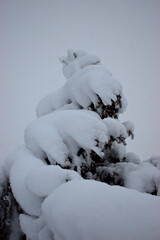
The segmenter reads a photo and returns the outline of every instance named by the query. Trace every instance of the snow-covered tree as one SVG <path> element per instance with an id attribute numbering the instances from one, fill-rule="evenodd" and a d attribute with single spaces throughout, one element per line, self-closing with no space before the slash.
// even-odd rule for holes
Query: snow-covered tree
<path id="1" fill-rule="evenodd" d="M 55 158 L 50 151 L 43 146 L 43 152 L 47 161 L 52 164 L 57 164 L 64 168 L 75 170 L 84 178 L 89 179 L 93 179 L 113 184 L 125 185 L 122 174 L 123 166 L 116 163 L 125 162 L 126 158 L 125 141 L 128 136 L 133 137 L 134 125 L 130 122 L 121 123 L 118 119 L 119 114 L 125 111 L 127 103 L 122 91 L 122 87 L 106 68 L 102 66 L 99 58 L 93 55 L 88 54 L 80 50 L 74 51 L 69 49 L 67 57 L 61 57 L 60 60 L 63 65 L 63 70 L 64 76 L 68 79 L 63 87 L 57 91 L 50 94 L 43 98 L 38 105 L 37 110 L 37 115 L 40 119 L 31 124 L 26 130 L 26 136 L 25 134 L 26 143 L 33 152 L 37 151 L 30 140 L 32 134 L 36 144 L 38 140 L 47 139 L 43 136 L 49 131 L 51 136 L 56 136 L 50 130 L 44 132 L 44 126 L 49 126 L 48 122 L 52 119 L 53 127 L 58 131 L 60 137 L 65 145 L 63 149 L 58 142 L 61 154 L 65 146 L 64 160 L 60 162 L 60 157 Z M 41 133 L 35 128 L 43 126 L 43 133 L 36 141 L 34 131 Z M 63 127 L 63 137 L 59 132 Z M 87 146 L 94 140 L 92 147 Z M 96 123 L 97 127 L 92 125 L 91 121 Z M 56 151 L 51 147 L 54 155 Z M 81 144 L 78 138 L 83 139 Z M 44 144 L 39 142 L 39 147 Z M 57 144 L 53 144 L 55 149 Z M 89 131 L 93 133 L 92 137 Z M 42 118 L 45 114 L 47 116 Z M 100 134 L 100 128 L 102 129 Z"/>
<path id="2" fill-rule="evenodd" d="M 84 185 L 84 192 L 87 197 L 87 191 L 92 191 L 93 185 L 100 196 L 107 185 L 118 185 L 139 190 L 143 192 L 160 195 L 160 173 L 159 169 L 160 163 L 160 159 L 154 158 L 142 163 L 136 154 L 126 152 L 126 139 L 129 137 L 133 138 L 134 125 L 129 121 L 121 123 L 118 116 L 125 111 L 127 104 L 122 89 L 121 85 L 101 63 L 99 57 L 92 55 L 80 50 L 68 50 L 67 57 L 61 57 L 60 61 L 63 65 L 63 71 L 64 75 L 67 79 L 63 87 L 56 91 L 51 93 L 42 99 L 36 108 L 37 119 L 31 123 L 26 127 L 24 136 L 25 144 L 21 146 L 7 157 L 0 179 L 0 205 L 1 209 L 0 216 L 1 232 L 0 239 L 17 239 L 21 240 L 26 238 L 29 240 L 56 240 L 67 239 L 65 240 L 85 239 L 89 240 L 93 237 L 84 234 L 81 238 L 73 234 L 69 235 L 61 225 L 63 212 L 54 211 L 55 215 L 52 215 L 52 211 L 57 206 L 56 202 L 63 205 L 65 200 L 61 198 L 61 185 L 72 194 L 72 185 L 74 194 L 74 188 Z M 120 191 L 122 198 L 130 195 L 130 193 L 124 191 L 117 187 L 117 199 Z M 67 204 L 71 201 L 72 195 L 66 198 Z M 133 240 L 136 239 L 142 234 L 140 230 Z M 95 181 L 104 182 L 103 185 L 95 184 Z M 95 239 L 105 240 L 104 236 L 99 237 Z M 113 191 L 108 188 L 108 192 L 114 195 Z M 68 213 L 64 211 L 66 215 L 63 219 L 67 219 Z M 147 233 L 141 239 L 146 239 Z M 89 184 L 85 179 L 91 180 Z M 123 240 L 127 238 L 122 234 Z M 148 202 L 152 201 L 147 196 Z M 142 198 L 138 196 L 140 203 Z M 70 180 L 74 183 L 69 185 Z M 97 211 L 102 211 L 102 209 L 97 209 Z M 60 213 L 60 217 L 55 217 Z M 103 206 L 108 209 L 107 205 Z M 153 200 L 157 203 L 157 199 Z M 105 224 L 101 225 L 105 228 Z M 20 232 L 20 228 L 24 235 Z M 115 235 L 115 239 L 119 235 Z"/>

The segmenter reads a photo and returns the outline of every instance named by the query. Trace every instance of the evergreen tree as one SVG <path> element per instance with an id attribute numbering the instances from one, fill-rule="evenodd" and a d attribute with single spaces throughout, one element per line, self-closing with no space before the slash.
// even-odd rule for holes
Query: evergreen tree
<path id="1" fill-rule="evenodd" d="M 102 66 L 99 58 L 93 55 L 87 54 L 83 51 L 79 50 L 75 51 L 69 49 L 67 57 L 61 57 L 60 60 L 63 65 L 63 70 L 64 76 L 68 79 L 65 85 L 57 92 L 51 94 L 42 99 L 37 108 L 37 113 L 38 117 L 52 112 L 58 109 L 85 109 L 97 113 L 99 116 L 101 121 L 106 125 L 108 132 L 108 138 L 104 144 L 102 151 L 104 156 L 101 156 L 91 149 L 89 150 L 82 147 L 78 146 L 76 154 L 75 154 L 79 159 L 78 163 L 75 163 L 73 154 L 69 154 L 68 161 L 66 168 L 73 169 L 79 173 L 84 178 L 97 180 L 111 184 L 115 184 L 124 185 L 123 175 L 122 172 L 125 165 L 118 163 L 127 162 L 125 148 L 126 142 L 126 138 L 130 136 L 133 140 L 134 134 L 133 135 L 134 127 L 132 123 L 128 121 L 129 122 L 122 123 L 118 120 L 119 114 L 124 112 L 127 104 L 120 83 L 116 81 L 108 70 Z M 99 147 L 99 140 L 95 139 L 97 147 Z M 58 164 L 62 167 L 65 167 L 57 162 L 55 163 Z M 132 157 L 134 162 L 134 154 Z M 71 118 L 71 123 L 74 121 Z"/>
<path id="2" fill-rule="evenodd" d="M 1 180 L 0 197 L 0 223 L 1 231 L 0 239 L 26 239 L 22 232 L 31 240 L 54 239 L 53 233 L 51 233 L 45 220 L 41 209 L 44 199 L 48 196 L 59 186 L 63 183 L 73 180 L 82 179 L 89 179 L 107 183 L 111 185 L 119 185 L 136 189 L 140 191 L 159 195 L 160 176 L 159 167 L 159 158 L 153 158 L 141 164 L 138 156 L 133 153 L 126 153 L 126 139 L 129 137 L 133 138 L 134 125 L 129 121 L 122 123 L 119 119 L 119 115 L 125 111 L 127 104 L 120 84 L 107 69 L 102 66 L 99 57 L 88 54 L 80 50 L 68 50 L 67 57 L 61 57 L 60 61 L 63 65 L 63 72 L 67 80 L 63 87 L 43 98 L 38 105 L 36 110 L 38 118 L 33 122 L 27 126 L 24 137 L 25 145 L 20 147 L 13 153 L 8 156 L 4 167 L 5 177 Z M 18 219 L 20 219 L 20 228 Z"/>

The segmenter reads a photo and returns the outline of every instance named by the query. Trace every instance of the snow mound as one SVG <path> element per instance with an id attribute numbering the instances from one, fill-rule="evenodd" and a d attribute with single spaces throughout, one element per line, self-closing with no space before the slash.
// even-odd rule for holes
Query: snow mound
<path id="1" fill-rule="evenodd" d="M 94 55 L 86 54 L 84 51 L 80 50 L 75 51 L 71 49 L 69 49 L 67 53 L 68 54 L 67 57 L 60 57 L 59 59 L 60 61 L 63 65 L 63 73 L 64 75 L 67 79 L 73 76 L 76 72 L 89 65 L 93 65 L 101 63 L 100 62 L 100 58 Z"/>
<path id="2" fill-rule="evenodd" d="M 45 240 L 43 239 L 48 240 L 54 240 L 54 238 L 53 234 L 49 228 L 47 227 L 49 226 L 45 226 L 38 234 L 38 240 Z"/>
<path id="3" fill-rule="evenodd" d="M 113 155 L 114 158 L 119 159 L 119 161 L 123 161 L 123 160 L 125 157 L 126 153 L 126 149 L 123 143 L 121 143 L 113 142 L 111 149 L 111 156 Z"/>
<path id="4" fill-rule="evenodd" d="M 7 177 L 9 177 L 10 171 L 11 168 L 16 161 L 18 159 L 22 157 L 23 153 L 26 149 L 24 145 L 21 145 L 17 147 L 17 149 L 10 153 L 6 158 L 4 162 L 6 163 L 3 165 L 4 169 L 4 171 Z"/>
<path id="5" fill-rule="evenodd" d="M 129 240 L 159 240 L 160 236 L 159 217 L 160 199 L 157 197 L 116 186 L 109 186 L 109 185 L 91 180 L 83 180 L 79 181 L 73 181 L 62 185 L 53 192 L 44 202 L 42 206 L 42 210 L 45 219 L 49 227 L 54 234 L 55 240 L 63 240 L 61 239 L 70 240 L 103 240 L 110 239 Z"/>
<path id="6" fill-rule="evenodd" d="M 140 158 L 139 157 L 139 156 L 132 152 L 128 152 L 128 154 L 127 152 L 125 157 L 126 159 L 125 158 L 126 162 L 131 162 L 136 164 L 140 164 L 141 162 Z"/>
<path id="7" fill-rule="evenodd" d="M 128 135 L 126 129 L 122 123 L 117 119 L 109 118 L 107 118 L 102 121 L 106 124 L 108 131 L 108 133 L 111 138 L 111 136 L 115 139 L 119 138 L 120 137 L 124 139 L 127 138 Z"/>
<path id="8" fill-rule="evenodd" d="M 160 195 L 160 170 L 148 162 L 145 162 L 137 166 L 136 169 L 135 169 L 131 171 L 126 171 L 125 175 L 125 186 L 129 188 L 135 189 L 141 192 L 152 193 L 158 192 L 157 196 L 158 195 Z"/>
<path id="9" fill-rule="evenodd" d="M 38 234 L 45 225 L 45 222 L 42 216 L 38 218 L 32 217 L 25 214 L 20 214 L 19 219 L 21 228 L 24 234 L 25 233 L 27 237 L 27 239 L 35 240 L 38 240 Z"/>
<path id="10" fill-rule="evenodd" d="M 70 170 L 62 169 L 61 167 L 57 166 L 44 166 L 33 170 L 28 174 L 25 180 L 27 188 L 33 193 L 37 196 L 41 197 L 45 197 L 47 196 L 55 190 L 55 188 L 59 187 L 60 185 L 64 183 L 72 180 L 76 180 L 81 179 L 81 176 L 76 172 L 72 170 Z"/>
<path id="11" fill-rule="evenodd" d="M 98 57 L 86 54 L 82 51 L 75 52 L 71 50 L 69 50 L 67 58 L 61 58 L 61 62 L 63 63 L 63 70 L 65 77 L 69 78 L 62 88 L 57 91 L 50 94 L 43 98 L 38 105 L 36 111 L 38 117 L 48 114 L 55 110 L 63 108 L 70 107 L 75 109 L 80 108 L 88 109 L 91 108 L 104 118 L 110 114 L 112 107 L 112 113 L 114 107 L 115 114 L 125 111 L 126 105 L 127 105 L 126 100 L 122 92 L 122 88 L 120 83 L 116 80 L 115 80 L 107 69 L 101 65 L 97 64 L 101 61 Z M 104 108 L 108 105 L 108 109 Z"/>
<path id="12" fill-rule="evenodd" d="M 149 162 L 153 165 L 159 169 L 160 169 L 160 156 L 151 156 L 153 157 L 149 157 L 151 158 L 146 161 Z"/>
<path id="13" fill-rule="evenodd" d="M 20 224 L 21 229 L 25 235 L 26 235 L 27 239 L 36 240 L 54 240 L 53 234 L 46 224 L 46 223 L 42 215 L 38 218 L 32 217 L 28 215 L 24 214 L 20 214 L 19 218 Z"/>
<path id="14" fill-rule="evenodd" d="M 39 158 L 44 159 L 47 157 L 53 165 L 56 163 L 60 164 L 62 166 L 70 166 L 70 158 L 74 158 L 80 148 L 92 150 L 98 155 L 102 157 L 104 152 L 102 152 L 104 145 L 108 140 L 107 133 L 107 128 L 103 122 L 100 119 L 97 114 L 86 113 L 90 111 L 82 110 L 64 110 L 62 111 L 56 111 L 51 114 L 42 117 L 36 120 L 27 127 L 25 131 L 25 142 L 28 148 Z"/>
<path id="15" fill-rule="evenodd" d="M 13 157 L 17 159 L 16 160 L 11 168 L 10 173 L 10 181 L 12 189 L 13 194 L 15 198 L 25 212 L 31 215 L 35 216 L 39 216 L 41 212 L 41 207 L 42 199 L 38 197 L 29 191 L 25 183 L 25 179 L 28 173 L 32 170 L 37 168 L 38 167 L 46 165 L 40 160 L 35 157 L 30 150 L 24 147 L 20 147 L 22 148 L 17 149 L 17 155 L 15 150 L 14 155 Z"/>

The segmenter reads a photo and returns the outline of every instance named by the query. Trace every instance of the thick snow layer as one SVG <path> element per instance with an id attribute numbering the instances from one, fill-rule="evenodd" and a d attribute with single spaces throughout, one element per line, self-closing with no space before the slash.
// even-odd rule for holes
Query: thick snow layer
<path id="1" fill-rule="evenodd" d="M 59 59 L 60 61 L 63 65 L 63 73 L 64 75 L 67 79 L 73 76 L 76 72 L 89 65 L 93 65 L 101 63 L 100 62 L 100 58 L 94 55 L 86 54 L 84 51 L 80 50 L 75 51 L 71 49 L 69 49 L 68 52 L 68 56 L 66 57 L 60 57 Z"/>
<path id="2" fill-rule="evenodd" d="M 139 157 L 139 156 L 132 152 L 128 152 L 127 154 L 126 152 L 125 159 L 126 157 L 126 162 L 131 162 L 136 164 L 140 164 L 141 162 L 140 158 Z"/>
<path id="3" fill-rule="evenodd" d="M 127 131 L 134 132 L 135 128 L 134 124 L 130 121 L 125 121 L 123 124 L 125 127 Z"/>
<path id="4" fill-rule="evenodd" d="M 87 109 L 93 102 L 95 109 L 97 106 L 99 101 L 98 97 L 101 99 L 104 105 L 111 105 L 112 101 L 116 102 L 118 94 L 121 98 L 122 105 L 119 109 L 119 113 L 125 111 L 127 103 L 125 98 L 122 92 L 122 88 L 120 83 L 116 80 L 115 80 L 107 69 L 101 65 L 95 63 L 99 61 L 99 58 L 91 55 L 84 55 L 85 53 L 80 52 L 80 56 L 75 58 L 74 54 L 71 49 L 68 54 L 67 58 L 61 58 L 61 62 L 63 63 L 64 67 L 64 73 L 67 78 L 69 78 L 62 88 L 57 91 L 50 94 L 43 98 L 38 105 L 36 111 L 38 117 L 45 115 L 53 111 L 64 107 L 71 104 L 72 108 L 75 107 L 75 109 L 82 108 Z"/>
<path id="5" fill-rule="evenodd" d="M 124 159 L 126 154 L 126 149 L 123 143 L 121 143 L 113 142 L 111 149 L 116 158 L 118 158 L 120 161 Z"/>
<path id="6" fill-rule="evenodd" d="M 44 228 L 45 224 L 45 222 L 42 216 L 40 218 L 36 218 L 29 216 L 25 214 L 20 214 L 19 221 L 20 219 L 20 225 L 23 232 L 27 237 L 27 239 L 36 240 L 38 240 L 38 233 Z"/>
<path id="7" fill-rule="evenodd" d="M 22 158 L 23 154 L 23 153 L 25 150 L 26 149 L 24 145 L 20 145 L 19 147 L 8 155 L 5 160 L 4 165 L 3 165 L 6 176 L 9 177 L 11 167 L 12 167 L 14 163 L 17 159 Z"/>
<path id="8" fill-rule="evenodd" d="M 125 126 L 125 127 L 129 137 L 130 135 L 132 139 L 134 138 L 134 134 L 133 133 L 135 129 L 134 125 L 131 121 L 127 121 L 122 124 Z"/>
<path id="9" fill-rule="evenodd" d="M 38 234 L 38 240 L 55 240 L 55 239 L 52 232 L 51 231 L 48 227 L 49 226 L 45 226 Z"/>
<path id="10" fill-rule="evenodd" d="M 97 95 L 101 98 L 102 102 L 106 105 L 110 105 L 111 104 L 111 100 L 116 101 L 116 95 L 117 95 L 121 94 L 122 88 L 119 82 L 114 79 L 103 66 L 99 65 L 95 66 L 88 66 L 78 72 L 69 79 L 64 86 L 64 89 L 65 93 L 68 93 L 68 96 L 72 102 L 75 102 L 84 108 L 87 108 L 92 102 L 96 107 L 97 103 L 98 99 L 97 100 Z"/>
<path id="11" fill-rule="evenodd" d="M 160 156 L 153 156 L 151 157 L 146 161 L 149 162 L 153 165 L 159 169 L 160 169 Z"/>
<path id="12" fill-rule="evenodd" d="M 67 166 L 69 163 L 67 159 L 70 156 L 76 155 L 79 148 L 87 149 L 95 151 L 99 156 L 104 156 L 102 151 L 104 144 L 108 141 L 107 132 L 107 128 L 98 116 L 97 114 L 86 113 L 90 111 L 82 110 L 65 110 L 61 111 L 56 111 L 51 114 L 42 117 L 36 120 L 27 127 L 25 131 L 25 142 L 28 148 L 30 148 L 34 154 L 38 157 L 43 159 L 47 156 L 51 163 L 55 164 L 55 161 L 63 166 Z M 97 140 L 99 144 L 97 146 Z"/>
<path id="13" fill-rule="evenodd" d="M 117 119 L 109 118 L 107 118 L 102 121 L 106 124 L 108 131 L 108 135 L 114 137 L 112 138 L 117 139 L 119 137 L 123 137 L 124 139 L 127 138 L 128 134 L 127 135 L 126 129 L 122 123 Z"/>
<path id="14" fill-rule="evenodd" d="M 10 173 L 10 181 L 12 189 L 13 194 L 17 201 L 25 212 L 31 215 L 38 216 L 40 215 L 41 211 L 41 207 L 42 199 L 38 197 L 29 191 L 25 184 L 25 179 L 28 173 L 32 170 L 45 165 L 41 160 L 36 158 L 30 151 L 30 150 L 24 147 L 22 147 L 17 150 L 17 155 L 15 150 L 14 154 L 13 158 L 17 159 L 16 160 L 11 168 Z"/>
<path id="15" fill-rule="evenodd" d="M 45 197 L 47 196 L 55 190 L 55 188 L 59 187 L 60 185 L 64 183 L 72 180 L 76 180 L 81 179 L 81 176 L 76 172 L 72 170 L 70 170 L 62 169 L 61 167 L 57 166 L 44 166 L 33 170 L 28 174 L 25 180 L 26 184 L 26 185 L 30 191 L 36 195 L 41 197 Z"/>
<path id="16" fill-rule="evenodd" d="M 107 240 L 105 239 L 114 240 L 160 240 L 160 229 L 159 225 L 160 217 L 159 215 L 160 201 L 159 197 L 157 197 L 120 187 L 116 186 L 109 186 L 109 185 L 91 180 L 82 180 L 80 181 L 73 181 L 62 185 L 53 192 L 44 202 L 42 206 L 42 211 L 49 227 L 54 233 L 55 240 Z"/>
<path id="17" fill-rule="evenodd" d="M 67 96 L 68 94 L 65 95 L 63 87 L 58 90 L 51 93 L 42 98 L 38 105 L 36 109 L 37 115 L 39 117 L 45 115 L 66 105 L 68 105 L 69 102 L 70 104 L 69 96 Z"/>
<path id="18" fill-rule="evenodd" d="M 147 162 L 145 162 L 140 165 L 137 165 L 137 168 L 131 171 L 126 171 L 125 174 L 125 186 L 129 188 L 135 189 L 142 192 L 146 192 L 150 193 L 154 192 L 157 188 L 158 190 L 159 188 L 158 195 L 160 195 L 160 170 L 151 164 Z"/>

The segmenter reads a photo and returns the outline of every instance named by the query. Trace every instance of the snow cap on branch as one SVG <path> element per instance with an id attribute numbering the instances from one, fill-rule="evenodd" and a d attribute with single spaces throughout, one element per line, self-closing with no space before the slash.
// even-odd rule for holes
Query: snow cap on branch
<path id="1" fill-rule="evenodd" d="M 112 75 L 105 67 L 100 64 L 100 60 L 97 56 L 88 54 L 81 50 L 74 51 L 70 49 L 67 54 L 67 57 L 61 57 L 60 61 L 63 65 L 63 72 L 65 77 L 69 79 L 60 89 L 45 96 L 39 103 L 36 110 L 38 117 L 48 114 L 56 110 L 77 109 L 87 109 L 91 111 L 95 111 L 102 118 L 110 117 L 114 118 L 118 118 L 119 113 L 123 113 L 125 111 L 127 104 L 121 85 Z"/>
<path id="2" fill-rule="evenodd" d="M 68 49 L 67 53 L 67 57 L 60 57 L 59 59 L 60 61 L 63 65 L 63 71 L 64 75 L 67 79 L 69 78 L 78 71 L 86 66 L 91 65 L 99 64 L 100 62 L 100 58 L 94 55 L 87 54 L 85 51 L 81 50 L 77 50 L 75 51 L 71 49 Z"/>

